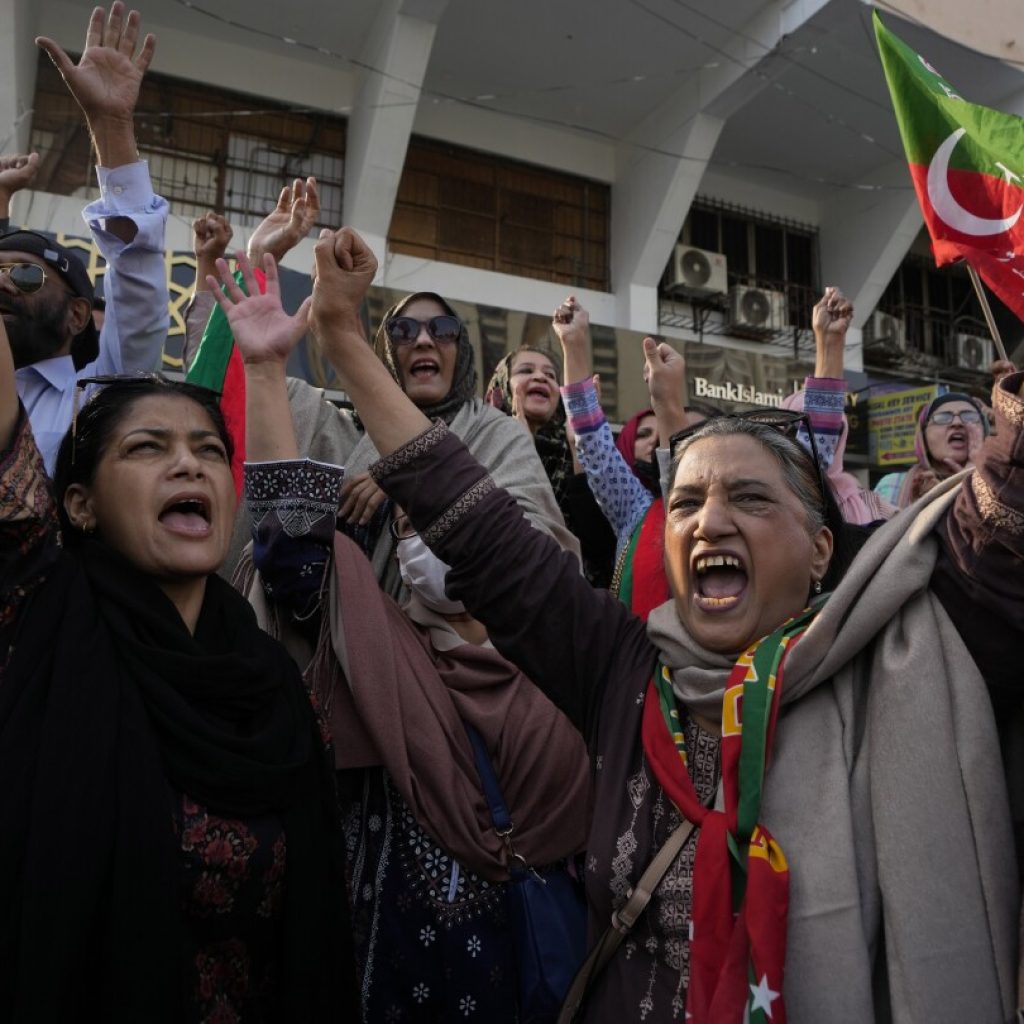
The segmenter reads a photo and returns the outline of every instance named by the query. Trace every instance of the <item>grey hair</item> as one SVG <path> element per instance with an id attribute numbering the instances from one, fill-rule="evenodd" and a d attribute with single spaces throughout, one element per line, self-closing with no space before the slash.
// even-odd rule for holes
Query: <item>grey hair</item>
<path id="1" fill-rule="evenodd" d="M 726 416 L 709 420 L 690 435 L 680 441 L 673 456 L 670 479 L 674 483 L 679 464 L 684 454 L 694 443 L 708 438 L 732 436 L 748 436 L 757 441 L 775 457 L 780 466 L 789 489 L 799 500 L 805 509 L 808 531 L 812 536 L 826 524 L 825 511 L 826 496 L 822 494 L 818 473 L 809 454 L 799 443 L 776 428 L 748 419 Z"/>

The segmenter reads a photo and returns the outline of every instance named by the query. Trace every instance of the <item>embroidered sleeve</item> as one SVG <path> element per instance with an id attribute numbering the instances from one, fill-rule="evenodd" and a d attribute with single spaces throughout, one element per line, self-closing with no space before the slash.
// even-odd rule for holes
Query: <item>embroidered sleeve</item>
<path id="1" fill-rule="evenodd" d="M 0 628 L 14 619 L 25 598 L 45 577 L 46 571 L 60 552 L 60 536 L 55 503 L 41 455 L 35 443 L 27 415 L 22 408 L 11 447 L 6 453 L 0 454 L 0 581 Z"/>
<path id="2" fill-rule="evenodd" d="M 260 573 L 268 598 L 288 608 L 299 618 L 307 618 L 319 607 L 327 576 L 344 472 L 340 467 L 307 460 L 296 460 L 268 463 L 245 463 L 245 494 L 253 535 L 253 561 Z"/>
<path id="3" fill-rule="evenodd" d="M 804 389 L 804 410 L 809 417 L 819 458 L 822 464 L 822 472 L 827 473 L 833 462 L 842 431 L 846 390 L 846 382 L 841 379 L 806 377 Z M 811 450 L 805 429 L 801 428 L 799 440 L 807 450 Z"/>
<path id="4" fill-rule="evenodd" d="M 579 435 L 577 439 L 577 458 L 587 477 L 588 483 L 600 508 L 615 532 L 617 551 L 628 540 L 636 526 L 643 518 L 653 499 L 650 493 L 636 477 L 616 447 L 608 424 L 602 420 L 598 427 L 590 432 Z"/>
<path id="5" fill-rule="evenodd" d="M 443 421 L 437 420 L 425 431 L 388 455 L 379 459 L 369 467 L 369 472 L 379 484 L 388 476 L 406 467 L 436 447 L 448 435 L 448 429 Z"/>
<path id="6" fill-rule="evenodd" d="M 1024 373 L 1018 372 L 1002 380 L 994 392 L 995 430 L 985 443 L 968 487 L 963 488 L 958 499 L 957 517 L 968 527 L 972 512 L 981 518 L 974 546 L 978 549 L 980 537 L 984 536 L 988 543 L 995 542 L 1013 549 L 1018 558 L 1024 557 L 1024 402 L 1018 392 Z"/>

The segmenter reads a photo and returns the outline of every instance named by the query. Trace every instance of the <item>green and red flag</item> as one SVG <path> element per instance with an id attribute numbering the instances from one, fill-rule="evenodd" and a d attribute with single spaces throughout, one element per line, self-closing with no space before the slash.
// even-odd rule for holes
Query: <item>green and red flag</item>
<path id="1" fill-rule="evenodd" d="M 234 449 L 232 469 L 237 494 L 241 497 L 243 481 L 243 467 L 245 459 L 245 415 L 246 399 L 244 367 L 225 314 L 218 304 L 214 309 L 206 326 L 201 342 L 186 378 L 189 382 L 216 392 L 220 395 L 220 406 Z M 253 268 L 261 293 L 266 291 L 266 278 L 261 270 Z M 234 275 L 241 289 L 247 290 L 240 271 Z"/>
<path id="2" fill-rule="evenodd" d="M 876 37 L 914 185 L 931 238 L 938 267 L 960 259 L 967 260 L 1006 305 L 1024 320 L 1024 153 L 1024 119 L 967 102 L 936 69 L 884 26 L 876 11 L 874 19 Z"/>

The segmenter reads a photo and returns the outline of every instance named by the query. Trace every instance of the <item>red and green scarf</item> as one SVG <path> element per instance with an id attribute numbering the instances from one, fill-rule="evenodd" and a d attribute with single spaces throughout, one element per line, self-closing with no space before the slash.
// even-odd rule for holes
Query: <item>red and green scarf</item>
<path id="1" fill-rule="evenodd" d="M 623 555 L 623 561 L 617 593 L 618 598 L 636 615 L 646 622 L 651 611 L 666 601 L 671 596 L 664 566 L 665 511 L 663 498 L 658 497 L 647 510 L 644 518 L 635 530 Z"/>
<path id="2" fill-rule="evenodd" d="M 218 304 L 213 310 L 187 376 L 188 382 L 204 387 L 220 394 L 220 406 L 234 449 L 232 468 L 237 494 L 241 496 L 243 483 L 243 467 L 245 460 L 245 419 L 246 395 L 244 367 L 225 314 Z M 261 293 L 266 291 L 266 279 L 262 270 L 253 268 Z M 242 275 L 239 270 L 234 276 L 242 290 L 247 291 Z"/>
<path id="3" fill-rule="evenodd" d="M 687 1017 L 700 1024 L 785 1024 L 786 1016 L 782 998 L 789 886 L 788 864 L 777 842 L 758 820 L 765 776 L 777 717 L 785 658 L 816 614 L 809 609 L 758 642 L 739 658 L 729 677 L 723 700 L 721 754 L 725 811 L 710 810 L 701 803 L 689 775 L 684 734 L 669 671 L 659 664 L 647 692 L 643 714 L 642 737 L 645 754 L 660 785 L 683 815 L 700 826 L 693 875 L 693 913 Z"/>

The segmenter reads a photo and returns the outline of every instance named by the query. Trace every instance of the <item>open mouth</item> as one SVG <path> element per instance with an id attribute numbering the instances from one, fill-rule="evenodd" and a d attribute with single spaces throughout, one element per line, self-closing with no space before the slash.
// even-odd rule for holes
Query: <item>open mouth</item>
<path id="1" fill-rule="evenodd" d="M 953 429 L 947 436 L 947 443 L 952 446 L 968 446 L 968 438 L 966 432 L 961 429 Z"/>
<path id="2" fill-rule="evenodd" d="M 208 500 L 203 496 L 187 496 L 174 499 L 165 506 L 158 518 L 163 525 L 174 532 L 192 536 L 200 536 L 209 533 L 211 516 Z"/>
<path id="3" fill-rule="evenodd" d="M 526 389 L 526 397 L 532 398 L 536 398 L 545 402 L 550 401 L 550 392 L 548 388 L 542 385 L 534 385 Z"/>
<path id="4" fill-rule="evenodd" d="M 700 609 L 711 612 L 721 612 L 730 610 L 739 604 L 748 586 L 748 574 L 742 560 L 738 556 L 728 553 L 712 553 L 698 556 L 693 560 L 693 571 L 695 582 L 694 600 Z"/>
<path id="5" fill-rule="evenodd" d="M 413 362 L 410 367 L 409 372 L 412 377 L 416 379 L 425 379 L 437 375 L 440 371 L 440 366 L 435 360 L 429 359 L 420 359 Z"/>

